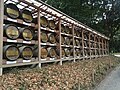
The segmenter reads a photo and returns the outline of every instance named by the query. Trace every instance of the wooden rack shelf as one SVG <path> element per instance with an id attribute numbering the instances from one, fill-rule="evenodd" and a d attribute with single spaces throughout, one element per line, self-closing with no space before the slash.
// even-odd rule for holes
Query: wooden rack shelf
<path id="1" fill-rule="evenodd" d="M 41 64 L 44 63 L 56 62 L 60 62 L 60 65 L 62 65 L 62 62 L 65 61 L 73 60 L 74 62 L 81 59 L 87 59 L 96 58 L 104 56 L 107 56 L 109 53 L 109 38 L 85 25 L 78 21 L 65 14 L 46 4 L 41 1 L 31 0 L 27 1 L 29 0 L 0 0 L 0 12 L 1 10 L 0 17 L 1 22 L 0 25 L 0 31 L 1 29 L 0 38 L 0 60 L 0 75 L 2 75 L 3 68 L 17 66 L 27 65 L 34 64 L 38 64 L 38 65 L 41 69 Z M 31 60 L 25 60 L 21 58 L 14 61 L 10 61 L 3 59 L 3 51 L 2 49 L 4 44 L 19 44 L 31 46 L 33 45 L 37 45 L 38 47 L 38 55 L 35 59 L 33 56 Z M 18 38 L 14 40 L 9 39 L 5 36 L 3 34 L 4 31 L 3 26 L 5 24 L 12 24 L 10 23 L 14 24 L 19 27 L 32 27 L 35 32 L 37 31 L 38 36 L 37 40 L 25 41 L 24 39 L 20 38 Z M 4 4 L 8 3 L 9 2 L 14 3 L 15 5 L 19 6 L 18 8 L 22 9 L 26 9 L 26 6 L 24 6 L 24 4 L 27 5 L 27 7 L 31 12 L 35 20 L 37 17 L 37 21 L 33 23 L 28 23 L 26 22 L 22 19 L 21 18 L 13 19 L 8 16 L 4 14 Z M 41 48 L 43 47 L 48 47 L 52 48 L 52 47 L 56 48 L 59 52 L 57 52 L 57 56 L 55 58 L 51 58 L 48 56 L 44 59 L 41 58 Z M 56 42 L 53 44 L 47 41 L 48 42 L 44 43 L 41 40 L 41 33 L 42 31 L 46 33 L 47 34 L 51 34 L 49 33 L 55 34 Z M 52 29 L 51 29 L 49 25 L 47 27 L 43 27 L 41 24 L 41 16 L 43 16 L 47 17 L 47 20 L 55 20 L 55 22 L 56 28 Z M 70 55 L 66 56 L 66 54 L 63 58 L 62 53 L 62 49 L 70 49 L 71 52 L 72 49 L 72 53 Z M 62 40 L 61 37 L 68 38 L 72 40 L 68 45 L 65 43 L 62 44 Z M 61 32 L 64 26 L 66 30 L 71 30 L 69 31 Z M 75 52 L 77 48 L 79 52 Z M 21 3 L 22 1 L 23 5 L 21 5 L 20 1 Z M 24 8 L 19 7 L 21 6 Z M 47 7 L 42 7 L 45 6 Z"/>

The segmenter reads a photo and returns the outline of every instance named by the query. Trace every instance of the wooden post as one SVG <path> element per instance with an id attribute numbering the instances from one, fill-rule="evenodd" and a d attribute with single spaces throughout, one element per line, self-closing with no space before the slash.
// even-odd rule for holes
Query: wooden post
<path id="1" fill-rule="evenodd" d="M 109 41 L 107 41 L 107 51 L 109 55 Z"/>
<path id="2" fill-rule="evenodd" d="M 73 51 L 74 63 L 75 61 L 75 50 L 74 46 L 75 46 L 74 33 L 74 24 L 72 24 L 72 29 L 73 41 Z"/>
<path id="3" fill-rule="evenodd" d="M 89 56 L 91 60 L 91 46 L 90 42 L 91 38 L 90 39 L 91 33 L 89 31 L 89 50 L 90 56 Z"/>
<path id="4" fill-rule="evenodd" d="M 82 45 L 83 57 L 83 61 L 85 59 L 84 48 L 84 30 L 82 30 Z"/>
<path id="5" fill-rule="evenodd" d="M 41 31 L 40 18 L 40 7 L 38 10 L 38 56 L 39 64 L 39 68 L 41 68 Z"/>
<path id="6" fill-rule="evenodd" d="M 0 77 L 2 74 L 3 70 L 2 66 L 3 56 L 3 24 L 4 10 L 4 0 L 0 0 L 0 40 L 1 38 L 0 43 Z"/>
<path id="7" fill-rule="evenodd" d="M 62 65 L 62 53 L 61 40 L 61 19 L 59 17 L 59 25 L 58 23 L 59 29 L 59 43 L 60 55 L 60 65 Z"/>
<path id="8" fill-rule="evenodd" d="M 99 52 L 99 57 L 101 57 L 100 45 L 100 37 L 98 37 L 98 44 L 99 48 L 98 46 Z"/>
<path id="9" fill-rule="evenodd" d="M 94 44 L 95 54 L 95 58 L 97 58 L 97 55 L 96 52 L 97 54 L 96 49 L 97 51 L 96 46 L 96 34 L 94 37 Z"/>
<path id="10" fill-rule="evenodd" d="M 104 41 L 104 50 L 106 56 L 106 38 Z"/>
<path id="11" fill-rule="evenodd" d="M 105 54 L 103 53 L 104 51 L 103 39 L 102 37 L 102 56 Z"/>

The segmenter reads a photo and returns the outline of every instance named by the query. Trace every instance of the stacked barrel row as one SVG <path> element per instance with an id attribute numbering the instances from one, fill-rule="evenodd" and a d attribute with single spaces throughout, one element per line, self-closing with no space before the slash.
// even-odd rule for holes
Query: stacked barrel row
<path id="1" fill-rule="evenodd" d="M 64 25 L 62 22 L 61 27 L 61 44 L 62 48 L 61 46 L 62 50 L 62 58 L 70 57 L 68 58 L 72 57 L 73 59 L 73 50 L 74 52 L 73 47 L 73 37 L 72 39 L 73 35 L 72 28 L 70 25 Z"/>
<path id="2" fill-rule="evenodd" d="M 34 52 L 33 54 L 35 44 L 23 44 L 23 42 L 19 42 L 19 43 L 16 41 L 21 40 L 27 42 L 31 42 L 33 40 L 37 40 L 37 34 L 36 36 L 37 32 L 36 34 L 37 30 L 34 27 L 26 25 L 20 24 L 16 22 L 14 22 L 14 20 L 18 20 L 22 22 L 24 22 L 30 24 L 34 22 L 33 15 L 30 10 L 24 9 L 19 9 L 15 4 L 11 3 L 8 3 L 4 5 L 4 15 L 10 19 L 11 20 L 13 21 L 10 21 L 6 19 L 4 20 L 4 24 L 3 28 L 4 26 L 3 35 L 6 39 L 7 38 L 6 42 L 3 43 L 3 58 L 11 61 L 17 60 L 19 58 L 23 58 L 24 60 L 28 60 L 32 58 L 34 56 Z"/>
<path id="3" fill-rule="evenodd" d="M 74 31 L 74 43 L 75 53 L 75 57 L 78 58 L 83 57 L 83 53 L 82 44 L 82 29 L 80 28 L 75 28 Z"/>
<path id="4" fill-rule="evenodd" d="M 61 30 L 59 30 L 60 28 L 58 19 L 50 18 L 47 16 L 48 14 L 45 15 L 41 14 L 40 21 L 40 33 L 38 33 L 38 18 L 36 13 L 36 15 L 30 10 L 25 8 L 23 9 L 19 9 L 16 4 L 10 3 L 9 3 L 4 5 L 5 8 L 4 11 L 5 16 L 9 17 L 11 19 L 16 20 L 20 22 L 22 21 L 28 24 L 23 24 L 14 22 L 8 20 L 4 20 L 4 27 L 3 36 L 7 38 L 10 42 L 4 42 L 3 45 L 3 58 L 9 60 L 17 60 L 18 58 L 22 58 L 26 60 L 28 60 L 32 58 L 37 58 L 38 56 L 38 52 L 39 50 L 41 55 L 41 59 L 46 59 L 46 60 L 50 58 L 60 59 L 60 50 L 62 54 L 62 58 L 71 57 L 76 57 L 78 58 L 86 56 L 96 55 L 105 54 L 107 53 L 106 48 L 108 48 L 106 41 L 100 38 L 100 39 L 95 36 L 95 35 L 91 33 L 89 37 L 89 32 L 85 30 L 82 29 L 84 28 L 79 28 L 77 27 L 73 28 L 72 25 L 63 23 L 65 22 L 64 20 L 61 24 Z M 39 43 L 30 43 L 33 41 L 38 42 L 38 36 L 40 36 L 41 42 L 39 42 L 41 48 L 38 48 Z M 22 40 L 28 43 L 19 42 L 13 41 L 16 40 Z M 29 24 L 36 24 L 34 25 L 28 26 L 30 25 Z M 12 42 L 10 41 L 11 39 L 12 41 Z"/>

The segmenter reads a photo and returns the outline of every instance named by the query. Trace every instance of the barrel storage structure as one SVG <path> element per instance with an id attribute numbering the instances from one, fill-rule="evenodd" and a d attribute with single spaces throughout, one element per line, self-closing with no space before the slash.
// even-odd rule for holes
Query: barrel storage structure
<path id="1" fill-rule="evenodd" d="M 46 4 L 41 1 L 33 0 L 0 0 L 0 12 L 1 10 L 0 17 L 1 22 L 0 25 L 1 32 L 0 35 L 1 42 L 0 44 L 0 48 L 4 49 L 0 50 L 0 75 L 2 75 L 2 72 L 3 68 L 8 67 L 25 65 L 34 64 L 39 64 L 40 68 L 42 63 L 56 62 L 60 62 L 61 66 L 63 61 L 72 60 L 74 61 L 82 59 L 87 59 L 96 58 L 104 56 L 107 56 L 109 53 L 109 38 L 76 20 L 65 14 Z"/>

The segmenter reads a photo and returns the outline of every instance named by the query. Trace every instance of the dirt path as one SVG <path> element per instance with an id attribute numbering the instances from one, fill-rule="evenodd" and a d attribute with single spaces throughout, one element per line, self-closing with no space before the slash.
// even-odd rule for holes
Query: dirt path
<path id="1" fill-rule="evenodd" d="M 105 79 L 106 80 L 103 80 L 100 84 L 95 90 L 120 90 L 120 66 L 118 67 L 109 74 Z"/>

